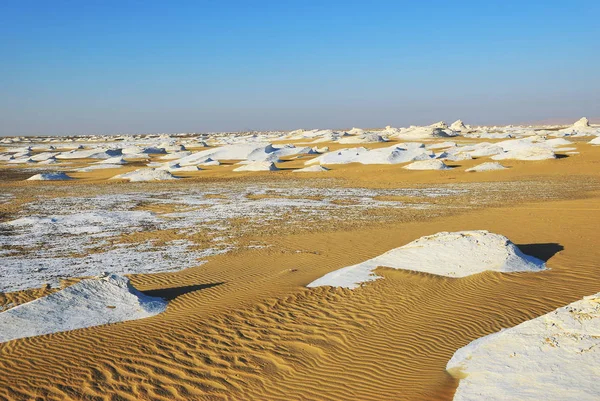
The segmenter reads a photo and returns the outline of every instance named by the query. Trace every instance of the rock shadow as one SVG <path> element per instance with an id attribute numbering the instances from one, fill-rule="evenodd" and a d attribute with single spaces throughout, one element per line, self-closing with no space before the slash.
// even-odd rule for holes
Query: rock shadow
<path id="1" fill-rule="evenodd" d="M 218 282 L 216 283 L 211 283 L 195 285 L 176 287 L 156 289 L 154 290 L 141 291 L 144 295 L 155 297 L 159 297 L 164 299 L 170 301 L 182 295 L 192 292 L 210 288 L 224 284 L 224 282 Z"/>
<path id="2" fill-rule="evenodd" d="M 546 262 L 556 254 L 564 249 L 564 247 L 557 243 L 539 243 L 535 244 L 518 244 L 517 246 L 521 251 L 527 255 L 533 256 L 537 258 Z"/>

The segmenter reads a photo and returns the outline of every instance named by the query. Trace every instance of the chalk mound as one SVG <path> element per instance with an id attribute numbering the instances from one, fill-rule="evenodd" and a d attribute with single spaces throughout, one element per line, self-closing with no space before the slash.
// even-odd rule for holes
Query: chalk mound
<path id="1" fill-rule="evenodd" d="M 584 117 L 577 121 L 571 126 L 561 130 L 557 133 L 560 134 L 570 136 L 577 136 L 600 135 L 600 129 L 591 126 L 587 118 Z"/>
<path id="2" fill-rule="evenodd" d="M 45 161 L 48 160 L 54 160 L 57 153 L 55 152 L 44 152 L 36 155 L 29 157 L 33 160 L 37 162 Z"/>
<path id="3" fill-rule="evenodd" d="M 413 170 L 447 170 L 452 168 L 447 166 L 444 162 L 438 159 L 430 159 L 428 160 L 424 160 L 416 161 L 408 165 L 403 167 L 404 169 Z"/>
<path id="4" fill-rule="evenodd" d="M 146 296 L 138 291 L 130 284 L 128 279 L 114 274 L 110 274 L 90 279 L 85 279 L 63 290 L 21 305 L 0 313 L 0 343 L 15 339 L 35 336 L 125 321 L 145 318 L 163 312 L 167 305 L 166 301 L 160 298 Z"/>
<path id="5" fill-rule="evenodd" d="M 450 125 L 450 129 L 454 131 L 458 131 L 460 132 L 465 131 L 469 130 L 468 129 L 465 125 L 462 120 L 459 119 Z"/>
<path id="6" fill-rule="evenodd" d="M 440 138 L 454 137 L 459 135 L 458 133 L 450 129 L 442 122 L 426 126 L 427 127 L 412 126 L 408 128 L 403 128 L 399 130 L 397 134 L 393 135 L 394 138 L 409 140 L 429 139 Z"/>
<path id="7" fill-rule="evenodd" d="M 314 165 L 312 166 L 311 166 L 299 169 L 293 171 L 294 173 L 299 172 L 325 172 L 331 170 L 327 168 L 319 165 Z"/>
<path id="8" fill-rule="evenodd" d="M 596 400 L 600 391 L 600 382 L 598 378 L 598 366 L 600 366 L 600 292 L 549 313 L 511 328 L 480 338 L 457 350 L 447 365 L 447 370 L 460 380 L 453 400 L 500 400 L 517 399 L 522 401 L 547 399 L 564 400 Z"/>
<path id="9" fill-rule="evenodd" d="M 177 179 L 168 171 L 159 169 L 151 168 L 144 168 L 122 174 L 116 175 L 110 179 L 122 179 L 127 180 L 131 182 L 140 182 L 155 181 L 172 180 Z"/>
<path id="10" fill-rule="evenodd" d="M 498 170 L 503 170 L 507 168 L 497 162 L 486 162 L 465 170 L 467 172 L 480 172 Z"/>
<path id="11" fill-rule="evenodd" d="M 542 146 L 538 146 L 532 145 L 532 146 L 511 150 L 492 156 L 491 159 L 496 160 L 504 160 L 508 159 L 533 161 L 540 160 L 554 159 L 557 157 L 552 149 L 548 147 Z"/>
<path id="12" fill-rule="evenodd" d="M 273 162 L 264 162 L 260 161 L 262 162 L 254 162 L 246 164 L 234 169 L 233 171 L 237 172 L 250 171 L 277 171 L 279 170 L 275 165 Z"/>
<path id="13" fill-rule="evenodd" d="M 437 122 L 428 126 L 428 127 L 435 128 L 444 129 L 448 128 L 448 126 L 446 122 L 444 121 L 441 121 Z"/>
<path id="14" fill-rule="evenodd" d="M 49 159 L 39 162 L 38 163 L 38 164 L 43 165 L 47 165 L 58 164 L 59 162 L 54 158 L 49 158 Z"/>
<path id="15" fill-rule="evenodd" d="M 600 136 L 593 139 L 594 140 L 589 141 L 589 144 L 596 145 L 600 145 Z"/>
<path id="16" fill-rule="evenodd" d="M 27 179 L 27 181 L 54 181 L 70 180 L 74 179 L 66 174 L 67 173 L 61 172 L 53 172 L 51 173 L 45 173 L 37 174 Z"/>
<path id="17" fill-rule="evenodd" d="M 406 143 L 383 148 L 375 149 L 370 150 L 364 147 L 342 149 L 324 154 L 306 162 L 305 165 L 318 164 L 347 164 L 351 163 L 372 164 L 392 164 L 403 163 L 412 161 L 429 159 L 434 156 L 433 152 L 425 149 L 423 144 L 417 143 Z"/>
<path id="18" fill-rule="evenodd" d="M 365 133 L 361 135 L 345 137 L 341 138 L 337 141 L 341 144 L 353 144 L 368 143 L 387 142 L 388 140 L 380 135 L 376 133 Z"/>
<path id="19" fill-rule="evenodd" d="M 130 147 L 126 147 L 121 150 L 122 154 L 132 155 L 133 154 L 142 154 L 146 155 L 151 154 L 165 154 L 167 153 L 165 149 L 164 148 L 150 147 L 143 148 L 136 146 L 132 146 Z"/>
<path id="20" fill-rule="evenodd" d="M 253 159 L 253 161 L 264 161 L 259 159 L 277 150 L 269 143 L 240 143 L 238 144 L 226 145 L 221 147 L 211 148 L 194 153 L 178 160 L 181 166 L 193 164 L 193 165 L 197 165 L 209 159 L 216 160 L 246 160 Z"/>
<path id="21" fill-rule="evenodd" d="M 202 169 L 197 166 L 183 166 L 175 165 L 177 166 L 172 166 L 169 168 L 167 168 L 167 171 L 176 172 L 174 173 L 181 172 L 194 172 L 199 171 Z"/>
<path id="22" fill-rule="evenodd" d="M 216 166 L 221 164 L 218 160 L 214 160 L 210 158 L 208 158 L 203 162 L 198 165 L 207 166 Z"/>
<path id="23" fill-rule="evenodd" d="M 582 118 L 575 122 L 573 125 L 574 128 L 585 128 L 590 127 L 589 121 L 586 117 L 582 117 Z"/>
<path id="24" fill-rule="evenodd" d="M 165 161 L 169 160 L 173 160 L 180 159 L 184 157 L 186 157 L 192 154 L 192 152 L 190 151 L 174 151 L 176 152 L 168 153 L 163 156 L 159 157 L 159 160 L 165 160 Z"/>
<path id="25" fill-rule="evenodd" d="M 82 159 L 87 158 L 102 159 L 106 159 L 121 155 L 122 153 L 120 149 L 97 149 L 79 150 L 79 146 L 76 150 L 71 151 L 58 153 L 55 157 L 58 159 L 62 159 L 66 160 L 73 159 Z"/>
<path id="26" fill-rule="evenodd" d="M 87 167 L 82 168 L 75 170 L 78 172 L 90 172 L 98 170 L 109 169 L 119 169 L 123 167 L 123 165 L 119 164 L 94 164 Z"/>
<path id="27" fill-rule="evenodd" d="M 539 271 L 545 269 L 545 263 L 538 259 L 524 254 L 506 237 L 483 230 L 476 231 L 442 232 L 429 236 L 422 237 L 406 245 L 389 251 L 370 260 L 334 271 L 310 283 L 307 287 L 329 286 L 351 288 L 356 288 L 362 283 L 379 279 L 373 272 L 378 267 L 385 267 L 423 272 L 450 277 L 464 277 L 486 271 L 510 272 L 527 271 Z"/>

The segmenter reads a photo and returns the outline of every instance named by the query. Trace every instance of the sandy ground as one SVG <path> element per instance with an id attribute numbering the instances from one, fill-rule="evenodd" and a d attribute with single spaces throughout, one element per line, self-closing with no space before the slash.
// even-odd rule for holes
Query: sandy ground
<path id="1" fill-rule="evenodd" d="M 600 148 L 578 143 L 582 154 L 560 159 L 536 162 L 503 162 L 510 170 L 467 174 L 463 170 L 482 161 L 457 162 L 461 169 L 437 172 L 410 172 L 396 166 L 336 166 L 323 181 L 315 175 L 293 178 L 328 186 L 390 188 L 452 183 L 516 183 L 494 194 L 493 199 L 470 208 L 454 207 L 469 200 L 459 196 L 439 201 L 439 209 L 435 214 L 414 211 L 397 214 L 390 209 L 390 219 L 371 224 L 339 225 L 332 223 L 313 231 L 310 224 L 293 231 L 248 232 L 247 239 L 272 245 L 262 249 L 244 249 L 211 258 L 206 264 L 178 272 L 131 276 L 134 286 L 150 295 L 161 296 L 170 301 L 167 311 L 153 318 L 0 343 L 0 399 L 179 400 L 451 400 L 457 382 L 444 369 L 455 350 L 482 336 L 535 317 L 600 290 L 598 231 L 600 220 Z M 457 279 L 380 268 L 377 272 L 385 277 L 356 290 L 326 288 L 308 289 L 303 286 L 328 272 L 370 258 L 429 233 L 483 229 L 507 236 L 527 253 L 548 261 L 549 270 L 534 274 L 524 273 L 510 274 L 488 273 Z M 239 174 L 223 168 L 217 172 L 202 171 L 176 183 L 146 184 L 106 183 L 114 171 L 74 174 L 81 180 L 65 183 L 26 183 L 10 180 L 14 173 L 5 168 L 0 189 L 19 194 L 18 201 L 0 205 L 0 218 L 4 220 L 15 214 L 24 202 L 47 188 L 63 188 L 54 195 L 114 191 L 151 186 L 209 185 L 233 179 L 242 181 L 288 180 L 289 172 Z M 17 304 L 46 294 L 52 289 L 37 289 L 0 295 L 0 305 Z"/>

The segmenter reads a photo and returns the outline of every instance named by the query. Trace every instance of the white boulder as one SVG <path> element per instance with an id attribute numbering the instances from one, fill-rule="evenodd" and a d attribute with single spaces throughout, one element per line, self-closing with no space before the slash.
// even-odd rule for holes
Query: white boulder
<path id="1" fill-rule="evenodd" d="M 406 245 L 389 251 L 370 260 L 334 271 L 310 283 L 307 287 L 329 286 L 351 288 L 356 288 L 362 283 L 382 278 L 372 272 L 378 267 L 386 267 L 416 271 L 457 278 L 464 277 L 486 271 L 509 272 L 532 271 L 545 270 L 545 263 L 538 259 L 524 254 L 509 240 L 501 235 L 482 230 L 477 231 L 441 232 L 433 235 L 422 237 Z"/>

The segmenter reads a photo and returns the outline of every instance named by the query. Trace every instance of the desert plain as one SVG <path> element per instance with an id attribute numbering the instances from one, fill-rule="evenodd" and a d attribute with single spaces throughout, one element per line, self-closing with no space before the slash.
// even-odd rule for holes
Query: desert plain
<path id="1" fill-rule="evenodd" d="M 600 398 L 600 269 L 600 128 L 584 118 L 570 125 L 489 127 L 439 123 L 424 127 L 273 132 L 3 138 L 0 146 L 0 400 L 421 400 L 538 399 L 550 391 L 561 399 L 591 400 Z"/>

